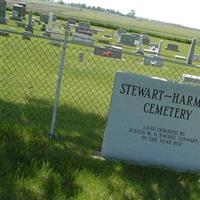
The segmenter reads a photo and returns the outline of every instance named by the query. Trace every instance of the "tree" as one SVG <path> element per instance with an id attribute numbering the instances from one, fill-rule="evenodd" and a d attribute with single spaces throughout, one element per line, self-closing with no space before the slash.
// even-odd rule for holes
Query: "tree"
<path id="1" fill-rule="evenodd" d="M 59 0 L 58 2 L 60 5 L 64 5 L 64 1 L 63 0 Z"/>
<path id="2" fill-rule="evenodd" d="M 127 15 L 129 17 L 130 17 L 134 18 L 135 16 L 135 10 L 132 9 Z"/>

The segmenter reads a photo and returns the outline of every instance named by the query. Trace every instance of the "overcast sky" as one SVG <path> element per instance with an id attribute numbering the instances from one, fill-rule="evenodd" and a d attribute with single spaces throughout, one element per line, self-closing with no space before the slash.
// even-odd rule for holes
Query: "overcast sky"
<path id="1" fill-rule="evenodd" d="M 105 8 L 110 8 L 115 10 L 119 10 L 121 12 L 126 14 L 127 13 L 133 8 L 136 12 L 136 16 L 141 17 L 163 21 L 173 23 L 179 24 L 195 28 L 199 28 L 200 30 L 200 0 L 63 0 L 67 3 L 84 3 L 91 6 L 99 6 Z"/>

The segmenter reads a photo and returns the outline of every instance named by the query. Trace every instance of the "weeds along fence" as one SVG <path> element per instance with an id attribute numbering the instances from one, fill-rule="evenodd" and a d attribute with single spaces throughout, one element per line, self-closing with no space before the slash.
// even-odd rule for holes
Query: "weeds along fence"
<path id="1" fill-rule="evenodd" d="M 67 131 L 75 135 L 82 132 L 88 132 L 87 138 L 94 133 L 98 133 L 100 138 L 103 134 L 110 103 L 114 78 L 116 71 L 127 71 L 148 76 L 159 77 L 167 80 L 180 81 L 183 73 L 200 76 L 200 69 L 189 66 L 182 63 L 176 63 L 165 61 L 162 68 L 151 66 L 146 66 L 142 64 L 143 57 L 134 55 L 133 53 L 123 52 L 123 59 L 117 59 L 101 56 L 97 56 L 93 54 L 94 48 L 72 43 L 67 40 L 61 40 L 61 46 L 52 45 L 47 38 L 33 36 L 30 41 L 23 39 L 21 34 L 10 33 L 9 37 L 0 36 L 0 121 L 1 125 L 8 124 L 19 126 L 40 127 L 48 134 L 52 124 L 53 107 L 54 109 L 54 116 L 56 127 L 53 127 L 53 134 L 58 133 L 64 135 Z M 59 101 L 55 101 L 55 92 L 59 98 Z M 61 84 L 60 94 L 59 91 L 58 83 Z M 58 102 L 58 111 L 54 108 Z"/>

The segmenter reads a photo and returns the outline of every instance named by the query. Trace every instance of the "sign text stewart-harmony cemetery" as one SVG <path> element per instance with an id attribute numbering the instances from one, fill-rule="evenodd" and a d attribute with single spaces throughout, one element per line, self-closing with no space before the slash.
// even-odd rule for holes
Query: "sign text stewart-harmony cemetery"
<path id="1" fill-rule="evenodd" d="M 192 85 L 176 83 L 143 76 L 130 73 L 117 72 L 114 85 L 110 111 L 105 133 L 102 150 L 102 155 L 105 157 L 122 160 L 126 160 L 138 163 L 162 166 L 183 170 L 200 171 L 200 156 L 198 156 L 200 152 L 200 87 Z"/>

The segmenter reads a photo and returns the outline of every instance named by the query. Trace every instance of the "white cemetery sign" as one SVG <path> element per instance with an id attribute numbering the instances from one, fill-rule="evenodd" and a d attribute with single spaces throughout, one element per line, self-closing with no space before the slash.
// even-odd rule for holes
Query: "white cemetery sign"
<path id="1" fill-rule="evenodd" d="M 136 163 L 161 166 L 183 170 L 200 171 L 200 159 L 199 155 L 200 151 L 200 88 L 192 85 L 160 80 L 130 73 L 117 72 L 115 79 L 109 116 L 106 128 L 102 149 L 102 155 L 108 158 L 132 161 Z"/>

